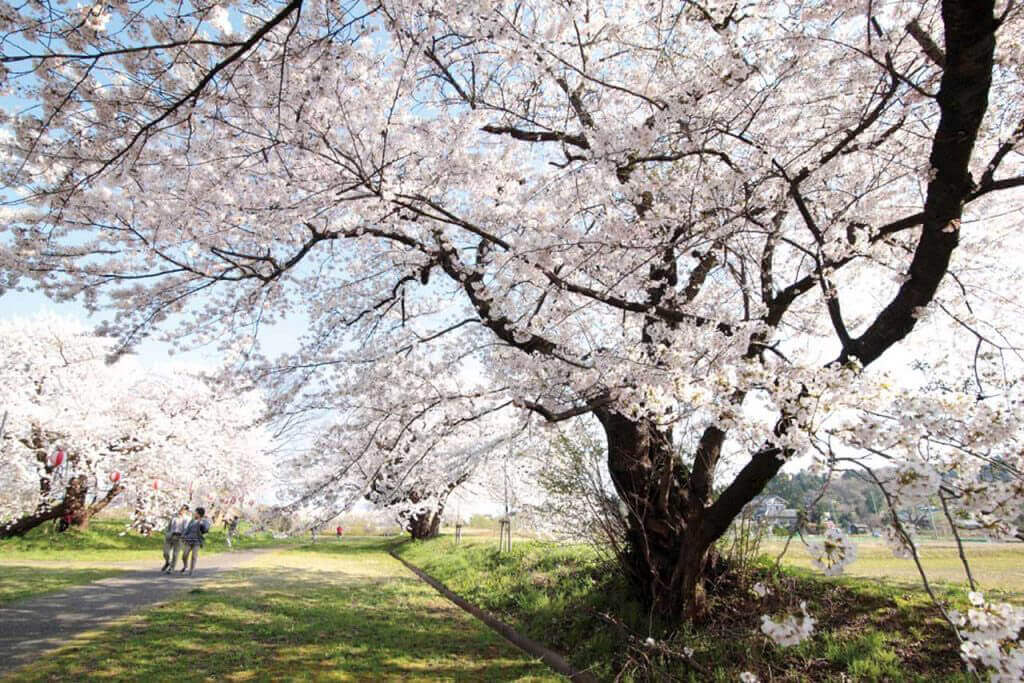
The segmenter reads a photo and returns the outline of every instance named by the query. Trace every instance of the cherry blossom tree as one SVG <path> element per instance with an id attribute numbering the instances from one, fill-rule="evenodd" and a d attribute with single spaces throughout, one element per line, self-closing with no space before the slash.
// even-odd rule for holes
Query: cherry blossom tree
<path id="1" fill-rule="evenodd" d="M 0 387 L 8 417 L 1 443 L 0 473 L 5 483 L 0 498 L 0 537 L 19 535 L 47 521 L 67 516 L 74 525 L 86 528 L 89 518 L 120 497 L 135 506 L 139 517 L 154 519 L 193 496 L 212 503 L 220 492 L 255 492 L 266 479 L 260 463 L 270 443 L 255 422 L 261 407 L 255 395 L 224 397 L 215 393 L 198 376 L 144 372 L 130 357 L 108 365 L 112 341 L 93 336 L 75 322 L 45 314 L 32 319 L 14 319 L 0 323 Z"/>
<path id="2" fill-rule="evenodd" d="M 715 542 L 786 461 L 804 455 L 869 458 L 882 449 L 854 426 L 856 456 L 830 451 L 825 419 L 856 386 L 861 397 L 839 417 L 889 411 L 877 373 L 947 343 L 968 347 L 957 368 L 1013 356 L 1005 318 L 1019 311 L 1016 295 L 996 287 L 1016 255 L 1001 246 L 1019 224 L 1024 127 L 1022 17 L 1017 3 L 988 1 L 727 3 L 567 2 L 531 0 L 504 3 L 395 1 L 324 4 L 259 2 L 26 6 L 3 11 L 7 93 L 27 106 L 7 115 L 2 172 L 13 194 L 3 268 L 60 297 L 115 311 L 109 327 L 126 348 L 158 327 L 180 344 L 217 341 L 277 393 L 270 408 L 291 421 L 326 397 L 375 405 L 380 433 L 317 463 L 319 492 L 343 481 L 356 462 L 384 463 L 418 449 L 424 434 L 490 415 L 520 413 L 551 423 L 592 415 L 606 432 L 609 472 L 628 515 L 628 554 L 638 591 L 664 614 L 693 617 L 705 611 L 704 582 Z M 470 367 L 485 389 L 418 408 L 424 378 L 457 376 Z M 269 360 L 259 350 L 261 327 L 300 320 L 305 331 L 293 354 Z M 991 303 L 995 318 L 972 325 L 970 309 Z M 977 404 L 1011 399 L 984 393 L 970 397 Z"/>
<path id="3" fill-rule="evenodd" d="M 500 405 L 479 408 L 476 404 L 486 393 L 473 381 L 460 381 L 460 377 L 426 375 L 409 366 L 386 364 L 377 368 L 384 374 L 369 379 L 376 387 L 376 391 L 356 393 L 338 377 L 341 387 L 330 384 L 325 391 L 311 391 L 303 385 L 302 399 L 289 401 L 290 408 L 300 414 L 319 413 L 325 414 L 310 448 L 296 453 L 283 467 L 290 485 L 286 489 L 294 499 L 291 508 L 303 506 L 317 510 L 316 520 L 327 520 L 351 509 L 360 499 L 370 500 L 376 507 L 392 511 L 401 527 L 417 540 L 437 536 L 449 496 L 489 463 L 500 459 L 499 453 L 521 430 L 504 415 Z"/>

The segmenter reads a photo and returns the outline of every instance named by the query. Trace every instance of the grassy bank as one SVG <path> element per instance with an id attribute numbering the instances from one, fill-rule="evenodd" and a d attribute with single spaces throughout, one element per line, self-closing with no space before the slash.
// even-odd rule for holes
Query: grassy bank
<path id="1" fill-rule="evenodd" d="M 760 579 L 771 585 L 774 593 L 761 601 L 742 586 L 711 597 L 711 620 L 676 631 L 660 623 L 629 598 L 622 580 L 587 547 L 528 542 L 516 545 L 510 553 L 498 554 L 493 544 L 469 543 L 454 547 L 447 537 L 426 542 L 402 544 L 398 552 L 480 606 L 504 618 L 526 634 L 566 653 L 578 668 L 589 668 L 606 681 L 623 672 L 625 680 L 669 675 L 686 680 L 736 681 L 743 670 L 757 672 L 763 680 L 802 681 L 878 680 L 965 681 L 953 639 L 922 592 L 871 580 L 851 578 L 828 579 L 799 568 L 786 568 L 774 578 L 764 566 L 749 580 Z M 772 645 L 759 631 L 761 613 L 777 615 L 798 611 L 801 600 L 818 622 L 815 637 L 795 647 L 783 648 Z M 692 667 L 681 654 L 686 647 L 694 650 Z M 945 597 L 959 601 L 961 594 L 948 589 Z M 648 636 L 660 642 L 653 647 L 644 644 Z"/>
<path id="2" fill-rule="evenodd" d="M 412 680 L 537 681 L 558 680 L 548 669 L 507 644 L 503 639 L 446 601 L 383 552 L 387 541 L 363 539 L 340 544 L 309 546 L 260 555 L 250 566 L 216 577 L 177 600 L 125 620 L 110 629 L 78 639 L 17 673 L 11 681 L 124 679 L 153 681 L 204 680 Z"/>

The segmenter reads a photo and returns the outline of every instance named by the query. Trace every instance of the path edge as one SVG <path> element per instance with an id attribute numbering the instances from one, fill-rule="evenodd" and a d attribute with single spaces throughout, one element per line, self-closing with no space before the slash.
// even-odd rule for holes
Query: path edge
<path id="1" fill-rule="evenodd" d="M 597 678 L 588 672 L 576 670 L 564 657 L 547 647 L 519 633 L 509 625 L 447 588 L 444 584 L 404 559 L 392 549 L 388 553 L 401 563 L 418 577 L 450 601 L 489 627 L 524 652 L 538 658 L 555 671 L 578 683 L 598 683 Z"/>

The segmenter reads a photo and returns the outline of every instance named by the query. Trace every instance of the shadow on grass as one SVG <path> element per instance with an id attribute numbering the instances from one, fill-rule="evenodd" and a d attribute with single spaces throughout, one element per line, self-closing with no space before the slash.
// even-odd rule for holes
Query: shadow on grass
<path id="1" fill-rule="evenodd" d="M 440 678 L 466 680 L 554 679 L 549 672 L 503 642 L 500 638 L 438 597 L 418 580 L 401 577 L 368 578 L 344 572 L 275 568 L 237 571 L 217 581 L 215 587 L 198 589 L 171 603 L 88 640 L 82 641 L 18 673 L 13 680 L 68 680 L 126 678 L 148 680 L 212 678 L 220 680 L 348 679 Z"/>
<path id="2" fill-rule="evenodd" d="M 87 569 L 45 568 L 11 565 L 4 565 L 0 571 L 0 606 L 4 606 L 18 600 L 62 590 L 77 585 L 84 584 L 120 574 L 120 570 L 100 569 Z"/>

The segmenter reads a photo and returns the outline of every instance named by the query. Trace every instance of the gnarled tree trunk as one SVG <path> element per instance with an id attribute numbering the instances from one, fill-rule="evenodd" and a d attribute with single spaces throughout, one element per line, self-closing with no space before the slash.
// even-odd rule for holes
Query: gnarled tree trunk
<path id="1" fill-rule="evenodd" d="M 707 429 L 701 439 L 691 470 L 676 453 L 668 435 L 650 420 L 635 420 L 605 409 L 595 411 L 607 435 L 609 471 L 618 493 L 627 508 L 627 543 L 624 563 L 637 587 L 656 612 L 671 619 L 695 619 L 703 615 L 706 608 L 706 579 L 722 570 L 721 562 L 714 555 L 713 546 L 745 504 L 758 494 L 783 464 L 779 450 L 770 448 L 756 454 L 716 502 L 711 499 L 713 475 L 725 434 L 713 426 Z"/>
<path id="2" fill-rule="evenodd" d="M 399 513 L 398 520 L 403 529 L 410 533 L 411 537 L 418 540 L 436 537 L 439 533 L 440 525 L 448 496 L 461 484 L 469 478 L 469 473 L 464 473 L 452 481 L 447 483 L 441 491 L 429 491 L 419 488 L 412 488 L 405 494 L 404 501 L 415 505 L 433 498 L 432 504 L 428 505 L 417 511 L 403 511 Z"/>

